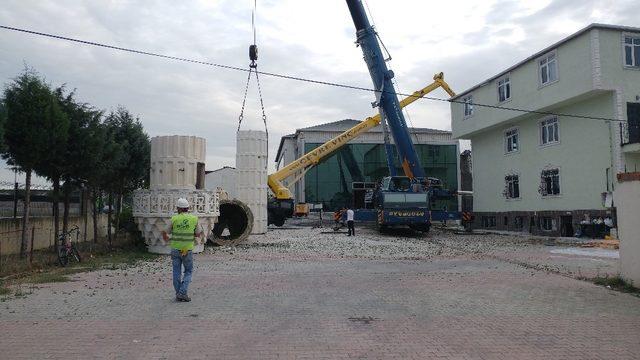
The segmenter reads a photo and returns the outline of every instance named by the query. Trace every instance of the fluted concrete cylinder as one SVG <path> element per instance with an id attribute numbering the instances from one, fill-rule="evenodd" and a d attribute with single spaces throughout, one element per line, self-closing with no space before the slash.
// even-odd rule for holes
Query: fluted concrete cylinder
<path id="1" fill-rule="evenodd" d="M 267 193 L 268 189 L 267 182 L 267 132 L 251 130 L 237 132 L 236 166 L 237 182 L 237 191 L 238 199 L 244 203 L 251 209 L 254 219 L 252 234 L 264 234 L 267 230 Z"/>
<path id="2" fill-rule="evenodd" d="M 165 243 L 161 235 L 162 231 L 167 230 L 171 224 L 170 217 L 176 213 L 176 203 L 179 198 L 186 198 L 190 204 L 190 212 L 198 216 L 200 226 L 204 231 L 204 236 L 195 239 L 194 253 L 203 251 L 207 236 L 211 231 L 219 216 L 219 198 L 217 192 L 196 189 L 199 170 L 204 176 L 204 164 L 206 156 L 206 140 L 195 136 L 176 136 L 157 136 L 151 139 L 150 180 L 150 190 L 142 189 L 134 191 L 133 200 L 133 214 L 139 230 L 143 233 L 149 252 L 169 254 L 170 250 L 169 243 Z M 197 169 L 200 163 L 201 170 Z"/>
<path id="3" fill-rule="evenodd" d="M 198 163 L 204 164 L 206 155 L 206 140 L 195 136 L 176 136 L 160 136 L 151 138 L 150 189 L 175 190 L 173 189 L 186 190 L 195 190 L 197 179 Z"/>

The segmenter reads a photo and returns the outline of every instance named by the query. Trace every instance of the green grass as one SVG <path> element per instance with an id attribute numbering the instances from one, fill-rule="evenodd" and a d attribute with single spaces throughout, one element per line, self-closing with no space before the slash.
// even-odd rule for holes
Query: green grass
<path id="1" fill-rule="evenodd" d="M 153 261 L 160 255 L 148 253 L 144 247 L 125 246 L 108 251 L 104 249 L 90 252 L 89 249 L 81 250 L 82 262 L 78 263 L 74 262 L 69 263 L 67 267 L 60 267 L 57 262 L 57 258 L 49 254 L 42 254 L 37 265 L 35 261 L 30 271 L 28 267 L 16 266 L 11 269 L 15 271 L 11 277 L 16 284 L 38 284 L 71 281 L 70 275 L 83 272 L 107 269 L 120 269 L 132 266 L 142 261 Z M 4 287 L 0 278 L 0 295 L 7 295 L 12 292 L 10 288 Z"/>
<path id="2" fill-rule="evenodd" d="M 640 295 L 640 289 L 633 286 L 633 284 L 626 281 L 619 276 L 610 277 L 606 276 L 607 277 L 597 277 L 592 279 L 593 282 L 598 285 L 609 287 L 612 289 L 623 292 L 638 295 Z"/>
<path id="3" fill-rule="evenodd" d="M 144 249 L 119 249 L 109 253 L 95 255 L 87 254 L 81 263 L 72 263 L 63 268 L 60 267 L 51 269 L 48 271 L 26 277 L 24 282 L 31 283 L 42 283 L 63 282 L 70 281 L 69 275 L 83 272 L 107 269 L 115 270 L 125 268 L 136 264 L 141 261 L 148 261 L 156 259 L 159 255 L 149 253 Z"/>
<path id="4" fill-rule="evenodd" d="M 46 283 L 65 282 L 70 280 L 69 276 L 60 273 L 48 272 L 43 273 L 31 275 L 21 280 L 25 283 L 38 284 Z"/>
<path id="5" fill-rule="evenodd" d="M 5 282 L 1 279 L 0 280 L 0 296 L 6 296 L 11 294 L 11 289 L 5 286 Z"/>

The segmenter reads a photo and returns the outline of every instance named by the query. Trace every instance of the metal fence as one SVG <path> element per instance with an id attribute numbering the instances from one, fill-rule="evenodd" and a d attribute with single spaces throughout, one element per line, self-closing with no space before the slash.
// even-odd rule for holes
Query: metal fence
<path id="1" fill-rule="evenodd" d="M 48 217 L 53 216 L 53 206 L 51 202 L 32 202 L 30 204 L 30 216 L 35 217 Z M 14 201 L 0 201 L 0 218 L 8 218 L 14 216 Z M 77 203 L 71 203 L 69 207 L 69 212 L 70 216 L 79 216 L 81 213 L 81 205 Z M 22 200 L 18 200 L 17 204 L 16 213 L 16 217 L 22 217 L 24 208 L 24 204 Z M 62 214 L 65 206 L 61 203 L 59 205 L 59 213 Z"/>
<path id="2" fill-rule="evenodd" d="M 640 124 L 625 122 L 620 122 L 620 137 L 621 145 L 640 143 Z"/>

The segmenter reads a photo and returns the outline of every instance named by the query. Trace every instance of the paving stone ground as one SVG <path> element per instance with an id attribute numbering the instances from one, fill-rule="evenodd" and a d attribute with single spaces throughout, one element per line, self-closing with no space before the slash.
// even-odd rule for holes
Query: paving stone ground
<path id="1" fill-rule="evenodd" d="M 616 274 L 616 259 L 554 254 L 548 246 L 531 243 L 520 237 L 461 236 L 437 230 L 422 238 L 399 233 L 382 236 L 369 229 L 360 229 L 358 237 L 349 238 L 341 234 L 325 234 L 322 229 L 304 228 L 272 231 L 244 247 L 211 249 L 197 256 L 191 303 L 177 303 L 173 301 L 169 258 L 120 270 L 106 270 L 75 275 L 72 282 L 41 285 L 25 298 L 9 298 L 0 304 L 0 358 L 7 359 L 397 359 L 640 359 L 640 298 L 574 279 L 581 274 Z"/>

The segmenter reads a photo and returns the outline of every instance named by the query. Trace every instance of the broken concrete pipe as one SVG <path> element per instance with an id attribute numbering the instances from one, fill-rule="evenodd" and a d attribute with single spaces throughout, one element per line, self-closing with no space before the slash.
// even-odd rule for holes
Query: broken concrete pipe
<path id="1" fill-rule="evenodd" d="M 250 235 L 253 229 L 254 217 L 252 211 L 247 205 L 237 199 L 227 200 L 220 200 L 219 209 L 220 214 L 218 218 L 218 222 L 214 225 L 211 241 L 216 244 L 225 246 L 236 245 L 246 241 Z"/>

